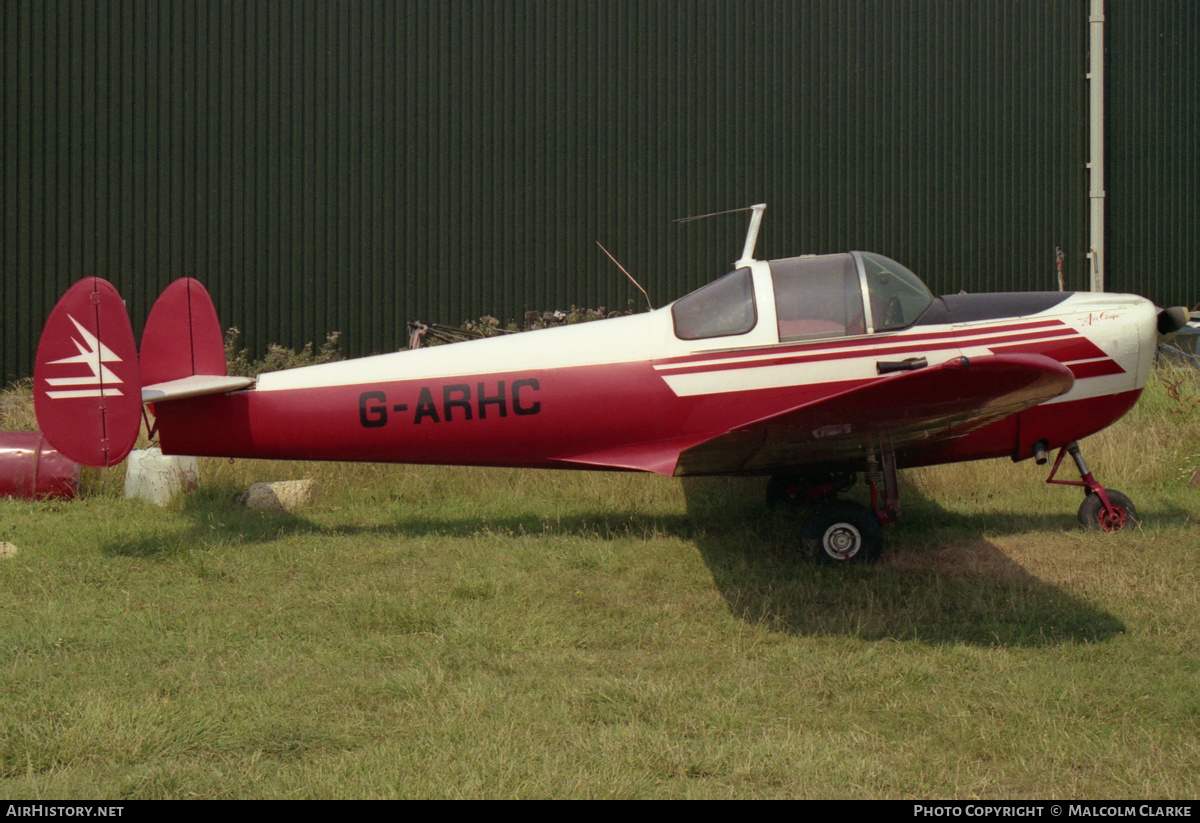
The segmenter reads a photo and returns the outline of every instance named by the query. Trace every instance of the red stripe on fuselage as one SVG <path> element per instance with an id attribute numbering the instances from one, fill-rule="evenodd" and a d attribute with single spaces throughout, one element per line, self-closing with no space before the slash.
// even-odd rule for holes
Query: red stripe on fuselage
<path id="1" fill-rule="evenodd" d="M 998 354 L 1009 354 L 1032 353 L 1041 354 L 1064 363 L 1075 361 L 1106 357 L 1105 353 L 1091 341 L 1080 335 L 1074 334 L 1068 339 L 1009 345 L 994 345 L 988 347 L 992 352 Z"/>
<path id="2" fill-rule="evenodd" d="M 1007 335 L 1020 331 L 1053 329 L 1078 334 L 1060 320 L 1039 320 L 1031 323 L 1016 323 L 979 329 L 951 329 L 920 334 L 889 334 L 885 332 L 855 337 L 839 337 L 812 343 L 788 343 L 752 349 L 715 349 L 695 354 L 686 354 L 660 360 L 661 365 L 677 365 L 716 359 L 747 358 L 769 354 L 784 355 L 815 352 L 852 347 L 872 350 L 887 343 L 906 344 L 916 342 L 943 341 L 947 346 L 933 346 L 928 348 L 951 348 L 955 346 L 979 346 L 986 338 L 998 335 Z M 1000 340 L 1029 340 L 1025 337 L 1017 338 L 1000 338 Z"/>
<path id="3" fill-rule="evenodd" d="M 1124 374 L 1125 370 L 1114 361 L 1110 359 L 1104 359 L 1079 363 L 1067 363 L 1068 368 L 1070 368 L 1076 379 L 1081 379 L 1120 374 Z"/>
<path id="4" fill-rule="evenodd" d="M 688 374 L 739 369 L 768 367 L 810 362 L 833 361 L 899 353 L 916 354 L 932 351 L 1006 343 L 1021 343 L 1024 353 L 1042 353 L 1038 343 L 1029 341 L 1058 338 L 1066 333 L 1078 338 L 1079 334 L 1054 321 L 1058 329 L 1012 334 L 1013 329 L 990 330 L 986 333 L 897 336 L 860 338 L 848 341 L 844 340 L 833 346 L 826 344 L 814 344 L 812 348 L 800 349 L 760 348 L 745 352 L 732 353 L 724 352 L 710 356 L 706 359 L 727 362 L 713 362 L 693 361 L 686 364 L 679 363 L 677 358 L 660 361 L 656 366 L 661 375 Z M 830 351 L 834 348 L 847 349 L 843 351 Z"/>
<path id="5" fill-rule="evenodd" d="M 1034 353 L 1043 354 L 1067 365 L 1077 379 L 1112 375 L 1125 373 L 1124 369 L 1093 342 L 1080 334 L 1071 339 L 1028 344 L 995 346 L 989 347 L 992 352 L 997 354 L 1018 353 Z"/>

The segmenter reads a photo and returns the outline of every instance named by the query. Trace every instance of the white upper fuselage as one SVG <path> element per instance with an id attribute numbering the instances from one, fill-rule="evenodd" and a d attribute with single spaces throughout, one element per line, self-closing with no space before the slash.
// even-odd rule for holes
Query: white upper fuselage
<path id="1" fill-rule="evenodd" d="M 697 340 L 682 340 L 675 334 L 671 305 L 646 313 L 455 344 L 393 353 L 260 375 L 256 390 L 262 392 L 531 371 L 650 361 L 675 396 L 690 396 L 877 379 L 877 361 L 923 356 L 931 366 L 962 356 L 972 358 L 1015 349 L 1062 351 L 1061 361 L 1077 374 L 1073 389 L 1051 402 L 1064 402 L 1142 388 L 1147 378 L 1156 346 L 1155 309 L 1147 299 L 1128 294 L 1072 293 L 1048 309 L 1034 313 L 962 322 L 911 326 L 899 330 L 781 342 L 769 262 L 756 260 L 751 265 L 758 322 L 747 333 Z"/>

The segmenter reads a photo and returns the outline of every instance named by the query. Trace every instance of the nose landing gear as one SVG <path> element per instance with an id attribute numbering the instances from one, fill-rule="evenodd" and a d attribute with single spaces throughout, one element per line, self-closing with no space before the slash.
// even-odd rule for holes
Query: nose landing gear
<path id="1" fill-rule="evenodd" d="M 1093 531 L 1116 532 L 1130 526 L 1136 526 L 1138 521 L 1136 508 L 1130 499 L 1119 491 L 1104 488 L 1096 481 L 1083 459 L 1078 442 L 1071 442 L 1060 450 L 1046 483 L 1079 486 L 1085 488 L 1085 497 L 1076 515 L 1082 527 Z M 1081 477 L 1081 481 L 1055 480 L 1055 475 L 1067 452 L 1072 456 Z"/>

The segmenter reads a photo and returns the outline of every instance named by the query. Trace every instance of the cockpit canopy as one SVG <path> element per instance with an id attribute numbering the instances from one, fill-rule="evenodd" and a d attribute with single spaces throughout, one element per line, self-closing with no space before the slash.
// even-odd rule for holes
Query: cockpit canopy
<path id="1" fill-rule="evenodd" d="M 884 332 L 904 328 L 914 323 L 933 301 L 933 295 L 914 273 L 892 259 L 868 251 L 839 254 L 799 257 L 769 262 L 780 342 Z M 676 336 L 686 341 L 748 333 L 759 321 L 751 270 L 743 267 L 678 300 L 672 308 Z"/>

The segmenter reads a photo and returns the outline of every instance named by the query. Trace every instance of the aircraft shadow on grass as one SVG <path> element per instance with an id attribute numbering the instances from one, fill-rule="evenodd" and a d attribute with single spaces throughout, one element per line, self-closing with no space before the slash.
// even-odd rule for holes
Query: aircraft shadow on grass
<path id="1" fill-rule="evenodd" d="M 939 537 L 921 533 L 921 522 L 930 519 L 953 534 L 1021 534 L 1036 530 L 1062 532 L 1074 527 L 1074 517 L 997 511 L 972 515 L 946 510 L 911 487 L 905 491 L 911 517 L 885 535 L 889 546 L 878 564 L 837 569 L 816 562 L 798 549 L 799 516 L 765 512 L 761 481 L 729 478 L 687 478 L 682 482 L 688 511 L 683 516 L 598 512 L 549 519 L 539 513 L 504 517 L 404 517 L 382 525 L 322 524 L 298 514 L 252 512 L 213 497 L 189 499 L 182 510 L 194 523 L 180 533 L 135 538 L 103 547 L 107 553 L 126 556 L 159 556 L 180 547 L 197 548 L 219 542 L 252 545 L 294 535 L 387 536 L 403 539 L 434 536 L 466 537 L 484 534 L 569 536 L 606 540 L 668 536 L 693 542 L 732 614 L 743 620 L 768 625 L 782 632 L 806 636 L 840 636 L 993 646 L 1033 646 L 1104 641 L 1126 630 L 1121 619 L 1032 575 L 986 538 Z M 1144 521 L 1174 517 L 1172 512 L 1145 512 Z"/>
<path id="2" fill-rule="evenodd" d="M 683 480 L 690 518 L 699 525 L 696 544 L 730 610 L 747 620 L 771 624 L 786 632 L 809 636 L 841 636 L 994 646 L 1034 646 L 1105 641 L 1126 630 L 1121 619 L 1031 574 L 988 539 L 957 535 L 1014 535 L 1038 531 L 1054 533 L 1077 527 L 1074 517 L 995 511 L 972 515 L 948 510 L 905 483 L 906 518 L 884 531 L 887 548 L 878 564 L 841 568 L 819 564 L 797 549 L 800 516 L 786 512 L 735 524 L 728 511 L 751 511 L 749 501 L 762 498 L 763 483 L 718 477 Z M 931 518 L 949 538 L 921 534 L 922 522 Z"/>

